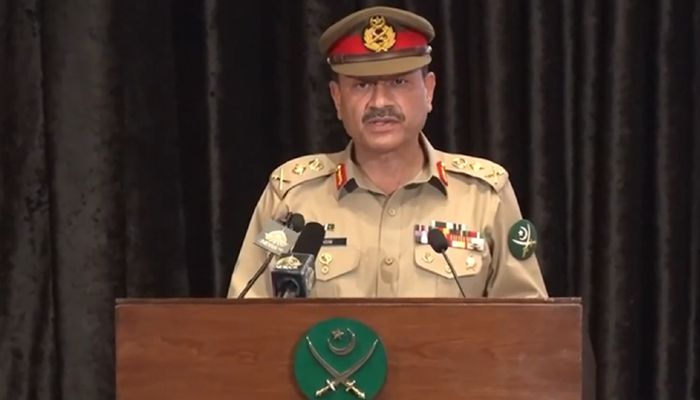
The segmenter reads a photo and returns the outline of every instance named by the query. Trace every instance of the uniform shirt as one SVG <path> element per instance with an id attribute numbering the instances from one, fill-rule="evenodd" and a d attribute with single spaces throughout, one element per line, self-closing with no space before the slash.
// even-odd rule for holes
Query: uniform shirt
<path id="1" fill-rule="evenodd" d="M 410 182 L 390 195 L 384 194 L 372 184 L 352 160 L 352 141 L 342 152 L 303 156 L 283 164 L 274 171 L 255 208 L 231 278 L 228 298 L 236 297 L 265 260 L 267 253 L 253 243 L 266 222 L 290 211 L 302 214 L 307 222 L 314 221 L 326 226 L 326 244 L 321 248 L 316 261 L 316 282 L 310 297 L 411 297 L 418 298 L 461 297 L 452 272 L 441 254 L 434 252 L 427 242 L 427 229 L 433 226 L 445 229 L 451 244 L 447 252 L 467 297 L 544 298 L 547 294 L 536 256 L 536 232 L 533 225 L 523 218 L 506 169 L 488 160 L 435 150 L 422 133 L 421 144 L 427 159 L 424 169 Z M 268 272 L 263 274 L 245 298 L 274 297 Z"/>

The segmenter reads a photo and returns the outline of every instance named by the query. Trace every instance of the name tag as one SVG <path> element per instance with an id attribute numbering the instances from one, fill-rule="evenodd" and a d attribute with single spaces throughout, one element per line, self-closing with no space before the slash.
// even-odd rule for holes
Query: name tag
<path id="1" fill-rule="evenodd" d="M 347 238 L 325 238 L 323 241 L 323 245 L 326 246 L 346 246 L 347 244 Z"/>

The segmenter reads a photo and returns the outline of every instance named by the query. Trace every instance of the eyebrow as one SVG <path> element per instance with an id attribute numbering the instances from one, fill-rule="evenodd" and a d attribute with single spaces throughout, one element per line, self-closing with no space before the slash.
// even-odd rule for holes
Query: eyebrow
<path id="1" fill-rule="evenodd" d="M 381 76 L 361 77 L 356 77 L 352 76 L 348 77 L 355 81 L 368 82 L 373 82 L 387 80 L 392 80 L 401 78 L 406 79 L 408 76 L 408 74 L 398 74 L 396 75 L 385 75 Z"/>

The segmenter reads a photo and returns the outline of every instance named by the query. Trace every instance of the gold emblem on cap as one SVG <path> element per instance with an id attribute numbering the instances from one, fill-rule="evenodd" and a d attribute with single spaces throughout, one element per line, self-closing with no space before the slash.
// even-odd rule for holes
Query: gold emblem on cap
<path id="1" fill-rule="evenodd" d="M 374 16 L 369 19 L 369 25 L 364 29 L 363 42 L 364 46 L 369 50 L 375 52 L 386 52 L 394 46 L 396 42 L 396 32 L 386 21 L 385 17 L 381 16 Z"/>

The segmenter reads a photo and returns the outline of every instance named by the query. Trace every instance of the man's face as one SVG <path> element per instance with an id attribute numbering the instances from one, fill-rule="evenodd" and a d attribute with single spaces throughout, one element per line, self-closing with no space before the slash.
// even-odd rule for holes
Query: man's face
<path id="1" fill-rule="evenodd" d="M 400 75 L 369 77 L 359 77 L 339 76 L 337 82 L 331 82 L 330 87 L 338 117 L 342 121 L 347 132 L 353 139 L 357 148 L 374 153 L 387 153 L 416 140 L 426 121 L 427 115 L 432 109 L 432 101 L 436 78 L 432 72 L 425 74 L 421 69 Z"/>

